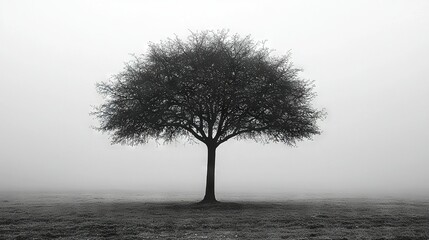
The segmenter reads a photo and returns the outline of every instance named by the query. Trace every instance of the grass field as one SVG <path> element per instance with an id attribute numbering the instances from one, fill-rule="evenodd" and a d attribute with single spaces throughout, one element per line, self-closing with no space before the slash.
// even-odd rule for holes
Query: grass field
<path id="1" fill-rule="evenodd" d="M 170 239 L 399 239 L 429 239 L 429 201 L 372 200 L 356 199 L 289 200 L 281 202 L 228 202 L 217 205 L 203 206 L 186 202 L 169 202 L 121 201 L 94 198 L 90 201 L 80 199 L 67 201 L 62 200 L 42 199 L 35 201 L 0 198 L 0 239 Z"/>

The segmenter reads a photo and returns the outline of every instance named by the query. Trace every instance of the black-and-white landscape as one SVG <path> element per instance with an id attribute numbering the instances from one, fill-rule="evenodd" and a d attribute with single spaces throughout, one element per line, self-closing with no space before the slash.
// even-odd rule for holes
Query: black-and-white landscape
<path id="1" fill-rule="evenodd" d="M 0 0 L 0 239 L 396 239 L 429 239 L 429 126 L 429 70 L 427 66 L 429 53 L 429 2 L 421 0 L 411 1 L 243 1 L 172 1 L 60 1 Z"/>

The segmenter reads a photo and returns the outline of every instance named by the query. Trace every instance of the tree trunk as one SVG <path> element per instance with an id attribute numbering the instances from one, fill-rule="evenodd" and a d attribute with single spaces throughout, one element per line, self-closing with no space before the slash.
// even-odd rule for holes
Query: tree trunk
<path id="1" fill-rule="evenodd" d="M 201 203 L 213 203 L 217 202 L 216 198 L 215 197 L 215 158 L 216 146 L 207 143 L 208 155 L 207 174 L 205 196 Z"/>

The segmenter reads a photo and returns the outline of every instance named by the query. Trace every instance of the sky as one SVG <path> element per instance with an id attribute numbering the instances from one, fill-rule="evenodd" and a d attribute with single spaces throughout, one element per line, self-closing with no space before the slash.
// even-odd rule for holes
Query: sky
<path id="1" fill-rule="evenodd" d="M 54 0 L 24 1 L 0 0 L 0 191 L 111 191 L 116 190 L 163 193 L 204 193 L 206 168 L 206 145 L 179 140 L 171 145 L 153 141 L 141 146 L 110 145 L 109 135 L 92 129 L 99 123 L 89 113 L 104 100 L 96 91 L 95 83 L 108 80 L 123 69 L 125 63 L 132 60 L 132 54 L 144 54 L 150 42 L 157 42 L 173 36 L 185 37 L 192 31 L 226 29 L 244 36 L 250 34 L 255 41 L 266 41 L 266 46 L 274 50 L 273 54 L 284 55 L 290 51 L 295 66 L 303 69 L 301 78 L 314 80 L 317 96 L 313 103 L 315 107 L 325 109 L 328 114 L 326 119 L 319 122 L 322 134 L 291 147 L 281 144 L 263 144 L 250 141 L 229 141 L 218 147 L 216 167 L 216 192 L 220 195 L 229 193 L 268 196 L 272 194 L 304 194 L 423 195 L 429 193 L 429 27 L 429 1 L 373 1 L 275 1 L 227 0 L 211 1 L 186 0 L 182 1 L 113 1 L 105 0 L 83 1 L 60 1 Z"/>

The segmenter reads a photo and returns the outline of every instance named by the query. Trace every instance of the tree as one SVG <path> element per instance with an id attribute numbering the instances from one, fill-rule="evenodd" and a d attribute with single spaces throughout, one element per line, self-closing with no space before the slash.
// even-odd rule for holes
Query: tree
<path id="1" fill-rule="evenodd" d="M 208 163 L 205 196 L 202 203 L 216 202 L 215 193 L 215 156 L 217 147 L 232 138 L 251 139 L 278 142 L 294 145 L 296 142 L 320 133 L 316 123 L 323 115 L 322 111 L 312 108 L 311 101 L 314 96 L 312 82 L 298 78 L 299 69 L 295 68 L 289 60 L 289 55 L 278 57 L 272 56 L 271 51 L 261 43 L 256 43 L 248 36 L 231 35 L 226 31 L 205 31 L 190 34 L 187 39 L 183 40 L 177 37 L 157 44 L 150 43 L 147 53 L 126 64 L 124 70 L 109 81 L 97 85 L 98 90 L 105 98 L 105 103 L 95 109 L 94 113 L 100 121 L 99 131 L 111 133 L 113 143 L 119 143 L 131 145 L 145 143 L 151 138 L 171 141 L 179 137 L 193 138 L 204 143 L 208 150 Z"/>

